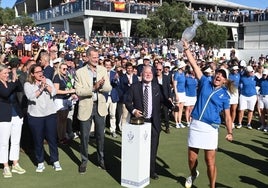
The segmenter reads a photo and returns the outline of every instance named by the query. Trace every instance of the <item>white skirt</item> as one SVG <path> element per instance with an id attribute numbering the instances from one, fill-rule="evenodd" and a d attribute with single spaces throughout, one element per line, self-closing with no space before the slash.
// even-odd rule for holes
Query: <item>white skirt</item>
<path id="1" fill-rule="evenodd" d="M 184 106 L 194 106 L 197 100 L 197 97 L 196 96 L 192 97 L 186 96 L 186 100 L 184 104 Z"/>
<path id="2" fill-rule="evenodd" d="M 193 119 L 191 123 L 190 124 L 188 136 L 188 147 L 196 148 L 201 149 L 209 150 L 213 150 L 217 149 L 218 145 L 218 128 L 214 128 L 213 126 L 206 123 L 202 122 L 198 120 Z"/>

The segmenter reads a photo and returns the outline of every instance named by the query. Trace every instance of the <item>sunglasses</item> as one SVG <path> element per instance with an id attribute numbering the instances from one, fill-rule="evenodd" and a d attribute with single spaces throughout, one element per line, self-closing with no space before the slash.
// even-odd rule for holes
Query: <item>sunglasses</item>
<path id="1" fill-rule="evenodd" d="M 38 73 L 43 73 L 43 71 L 37 71 L 33 73 L 40 74 Z"/>

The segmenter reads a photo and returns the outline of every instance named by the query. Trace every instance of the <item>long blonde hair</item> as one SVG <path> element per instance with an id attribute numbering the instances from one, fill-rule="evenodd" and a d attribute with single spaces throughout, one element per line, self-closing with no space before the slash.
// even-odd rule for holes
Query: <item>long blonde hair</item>
<path id="1" fill-rule="evenodd" d="M 60 73 L 60 69 L 62 65 L 66 65 L 66 66 L 68 65 L 64 62 L 59 62 L 59 64 L 58 64 L 56 69 L 54 73 L 53 80 L 55 76 L 55 75 L 59 75 L 59 78 L 62 79 L 63 79 L 63 76 L 61 72 Z"/>
<path id="2" fill-rule="evenodd" d="M 226 80 L 225 86 L 231 94 L 234 94 L 235 93 L 237 89 L 234 84 L 234 81 L 227 79 Z"/>

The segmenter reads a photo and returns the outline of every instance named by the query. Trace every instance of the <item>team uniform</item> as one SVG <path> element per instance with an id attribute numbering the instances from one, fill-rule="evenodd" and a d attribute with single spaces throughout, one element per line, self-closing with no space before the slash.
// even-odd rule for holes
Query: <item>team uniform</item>
<path id="1" fill-rule="evenodd" d="M 178 102 L 182 103 L 186 101 L 185 85 L 185 80 L 186 80 L 184 71 L 183 73 L 181 73 L 177 71 L 174 74 L 174 81 L 177 81 L 177 85 L 176 86 L 179 98 L 179 101 Z"/>
<path id="2" fill-rule="evenodd" d="M 239 88 L 240 78 L 240 74 L 238 73 L 234 73 L 236 74 L 229 74 L 229 80 L 233 81 L 234 85 L 236 89 L 235 93 L 231 94 L 230 95 L 230 104 L 238 104 L 239 100 Z"/>
<path id="3" fill-rule="evenodd" d="M 186 76 L 185 85 L 186 100 L 184 106 L 194 106 L 196 102 L 197 99 L 196 95 L 197 97 L 197 88 L 198 82 L 196 78 L 191 76 Z"/>
<path id="4" fill-rule="evenodd" d="M 191 115 L 192 117 L 192 121 L 190 125 L 188 137 L 188 147 L 203 149 L 212 150 L 216 149 L 218 146 L 218 129 L 221 122 L 221 119 L 219 115 L 222 110 L 229 109 L 230 107 L 229 100 L 230 102 L 230 97 L 227 91 L 227 88 L 223 87 L 216 89 L 213 87 L 213 83 L 204 76 L 202 76 L 199 82 L 200 86 L 200 93 L 198 96 L 197 101 Z"/>
<path id="5" fill-rule="evenodd" d="M 257 78 L 254 76 L 242 76 L 240 80 L 240 90 L 241 92 L 239 100 L 239 110 L 249 110 L 254 111 L 254 109 L 257 99 L 256 84 Z"/>
<path id="6" fill-rule="evenodd" d="M 258 80 L 257 84 L 260 88 L 259 92 L 260 92 L 258 104 L 258 107 L 262 109 L 268 109 L 268 79 L 260 78 L 262 79 Z"/>

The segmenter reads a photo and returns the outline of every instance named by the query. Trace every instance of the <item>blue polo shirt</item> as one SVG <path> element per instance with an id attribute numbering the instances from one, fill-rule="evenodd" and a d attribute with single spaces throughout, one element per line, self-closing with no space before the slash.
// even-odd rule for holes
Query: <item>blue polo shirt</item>
<path id="1" fill-rule="evenodd" d="M 198 82 L 196 78 L 194 78 L 191 76 L 186 76 L 185 84 L 185 88 L 186 96 L 190 97 L 194 97 L 197 96 L 197 86 Z"/>
<path id="2" fill-rule="evenodd" d="M 267 79 L 262 78 L 258 80 L 258 85 L 260 88 L 260 95 L 268 95 L 268 79 L 266 78 Z"/>
<path id="3" fill-rule="evenodd" d="M 229 103 L 230 97 L 227 91 L 227 88 L 223 87 L 216 89 L 214 88 L 213 84 L 214 83 L 210 81 L 204 76 L 202 76 L 199 82 L 200 89 L 198 93 L 197 101 L 192 112 L 191 116 L 195 119 L 206 123 L 211 125 L 214 124 L 219 124 L 221 123 L 220 112 L 223 110 L 231 108 Z"/>
<path id="4" fill-rule="evenodd" d="M 256 95 L 257 95 L 256 88 L 255 89 L 257 82 L 258 78 L 255 76 L 242 76 L 240 79 L 240 85 L 241 89 L 240 93 L 244 96 L 249 97 Z"/>
<path id="5" fill-rule="evenodd" d="M 176 84 L 177 92 L 181 93 L 185 92 L 185 75 L 184 71 L 183 73 L 181 73 L 177 71 L 174 73 L 174 81 L 177 81 L 177 86 Z"/>
<path id="6" fill-rule="evenodd" d="M 238 89 L 239 88 L 240 78 L 240 74 L 239 73 L 233 74 L 234 73 L 230 74 L 229 75 L 229 80 L 232 80 L 233 81 L 236 88 Z"/>

